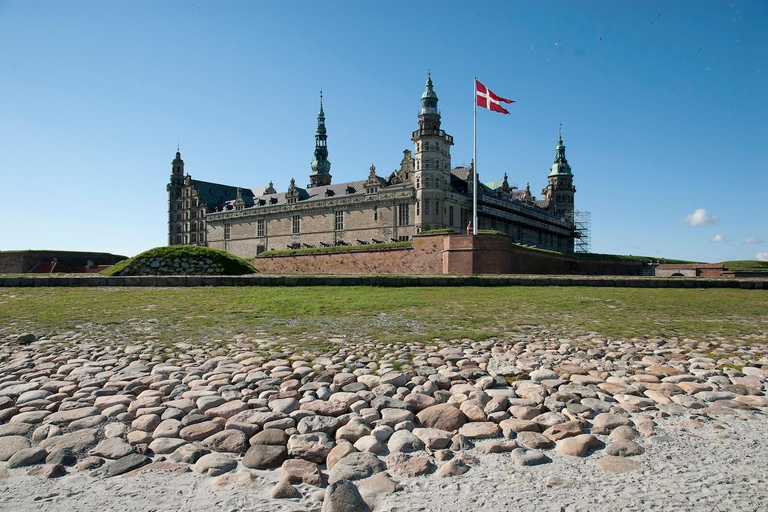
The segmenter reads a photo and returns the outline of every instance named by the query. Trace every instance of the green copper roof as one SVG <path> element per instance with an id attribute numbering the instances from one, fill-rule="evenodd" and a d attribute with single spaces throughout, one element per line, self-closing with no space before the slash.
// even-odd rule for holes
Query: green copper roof
<path id="1" fill-rule="evenodd" d="M 429 75 L 426 83 L 426 87 L 424 92 L 421 98 L 422 100 L 427 99 L 433 99 L 437 100 L 438 98 L 436 94 L 433 89 L 433 84 L 430 76 Z"/>
<path id="2" fill-rule="evenodd" d="M 549 174 L 550 176 L 557 175 L 572 175 L 572 172 L 565 156 L 565 147 L 563 144 L 562 137 L 560 134 L 556 148 L 556 157 Z"/>

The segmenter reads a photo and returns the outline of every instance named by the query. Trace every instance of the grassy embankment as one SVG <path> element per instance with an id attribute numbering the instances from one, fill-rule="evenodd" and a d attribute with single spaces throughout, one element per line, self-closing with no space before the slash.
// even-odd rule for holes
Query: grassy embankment
<path id="1" fill-rule="evenodd" d="M 768 325 L 768 293 L 759 290 L 592 288 L 569 287 L 447 288 L 298 287 L 294 288 L 219 288 L 122 289 L 108 288 L 8 288 L 0 290 L 0 335 L 27 332 L 51 335 L 69 331 L 87 332 L 98 340 L 139 341 L 150 338 L 161 344 L 188 341 L 231 340 L 234 335 L 281 336 L 306 348 L 323 348 L 329 336 L 390 342 L 501 338 L 527 325 L 549 330 L 554 336 L 570 336 L 589 333 L 616 338 L 630 338 L 638 336 L 691 338 L 700 340 L 726 337 L 736 343 L 764 341 Z"/>

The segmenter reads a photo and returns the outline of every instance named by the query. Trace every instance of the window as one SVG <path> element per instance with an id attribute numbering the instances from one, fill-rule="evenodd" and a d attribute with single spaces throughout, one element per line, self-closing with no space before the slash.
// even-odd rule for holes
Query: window
<path id="1" fill-rule="evenodd" d="M 451 227 L 452 226 L 454 225 L 454 209 L 453 205 L 449 205 L 448 210 L 448 223 Z"/>
<path id="2" fill-rule="evenodd" d="M 416 215 L 419 216 L 420 214 L 420 200 L 417 200 L 416 203 Z"/>
<path id="3" fill-rule="evenodd" d="M 378 219 L 378 206 L 375 205 L 373 210 L 374 212 L 374 221 L 377 221 Z"/>
<path id="4" fill-rule="evenodd" d="M 225 221 L 224 226 L 224 240 L 229 240 L 231 235 L 231 223 Z"/>
<path id="5" fill-rule="evenodd" d="M 429 151 L 430 149 L 430 145 L 429 141 L 425 141 L 424 144 L 424 149 L 425 151 Z"/>
<path id="6" fill-rule="evenodd" d="M 430 186 L 430 181 L 428 176 L 425 176 L 424 179 L 424 186 L 425 188 L 429 188 Z"/>
<path id="7" fill-rule="evenodd" d="M 197 224 L 196 222 L 192 222 L 191 225 L 191 230 L 192 232 L 196 232 L 197 230 Z"/>
<path id="8" fill-rule="evenodd" d="M 300 215 L 293 215 L 292 218 L 292 234 L 299 234 L 300 232 L 300 222 L 301 218 Z"/>
<path id="9" fill-rule="evenodd" d="M 398 225 L 404 226 L 409 224 L 409 204 L 404 203 L 398 205 Z"/>
<path id="10" fill-rule="evenodd" d="M 398 236 L 398 241 L 402 242 L 405 241 L 409 241 L 410 239 L 410 237 L 409 236 L 405 236 L 401 235 L 402 236 Z"/>
<path id="11" fill-rule="evenodd" d="M 176 244 L 181 244 L 182 242 L 182 235 L 178 234 L 177 233 L 176 240 Z"/>
<path id="12" fill-rule="evenodd" d="M 265 219 L 258 219 L 257 222 L 257 237 L 265 237 L 266 235 L 266 224 Z"/>
<path id="13" fill-rule="evenodd" d="M 439 200 L 436 200 L 435 203 L 435 215 L 440 215 Z"/>
<path id="14" fill-rule="evenodd" d="M 340 231 L 344 229 L 344 214 L 343 210 L 336 210 L 334 213 L 334 230 L 336 231 Z"/>
<path id="15" fill-rule="evenodd" d="M 416 181 L 416 187 L 417 189 L 421 187 L 421 182 L 420 178 L 417 178 Z"/>
<path id="16" fill-rule="evenodd" d="M 429 215 L 430 207 L 430 201 L 429 199 L 425 199 L 424 212 L 425 215 Z"/>
<path id="17" fill-rule="evenodd" d="M 197 236 L 194 232 L 190 234 L 190 242 L 192 243 L 196 243 L 197 241 Z"/>
<path id="18" fill-rule="evenodd" d="M 266 246 L 262 245 L 257 245 L 256 252 L 256 254 L 259 254 L 266 251 Z"/>

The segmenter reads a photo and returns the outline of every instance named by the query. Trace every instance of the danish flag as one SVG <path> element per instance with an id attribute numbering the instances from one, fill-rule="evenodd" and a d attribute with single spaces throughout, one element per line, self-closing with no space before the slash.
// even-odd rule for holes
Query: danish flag
<path id="1" fill-rule="evenodd" d="M 501 102 L 508 103 L 514 103 L 514 101 L 498 96 L 480 82 L 475 79 L 477 96 L 476 100 L 478 106 L 497 112 L 505 114 L 509 114 L 509 111 L 504 108 L 500 105 Z"/>

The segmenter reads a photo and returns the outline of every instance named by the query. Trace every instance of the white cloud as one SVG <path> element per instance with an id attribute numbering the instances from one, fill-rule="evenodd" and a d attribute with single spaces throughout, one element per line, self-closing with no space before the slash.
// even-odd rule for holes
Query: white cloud
<path id="1" fill-rule="evenodd" d="M 709 214 L 704 208 L 700 208 L 695 210 L 692 214 L 686 216 L 683 221 L 695 227 L 711 225 L 715 224 L 719 221 L 719 217 L 714 215 Z"/>
<path id="2" fill-rule="evenodd" d="M 711 242 L 716 243 L 724 243 L 730 241 L 730 239 L 726 236 L 722 234 L 716 234 L 711 240 Z"/>
<path id="3" fill-rule="evenodd" d="M 745 238 L 743 243 L 747 245 L 758 245 L 764 243 L 764 240 L 759 239 L 755 237 L 749 236 Z"/>
<path id="4" fill-rule="evenodd" d="M 768 253 L 757 253 L 756 258 L 760 261 L 768 261 Z"/>

